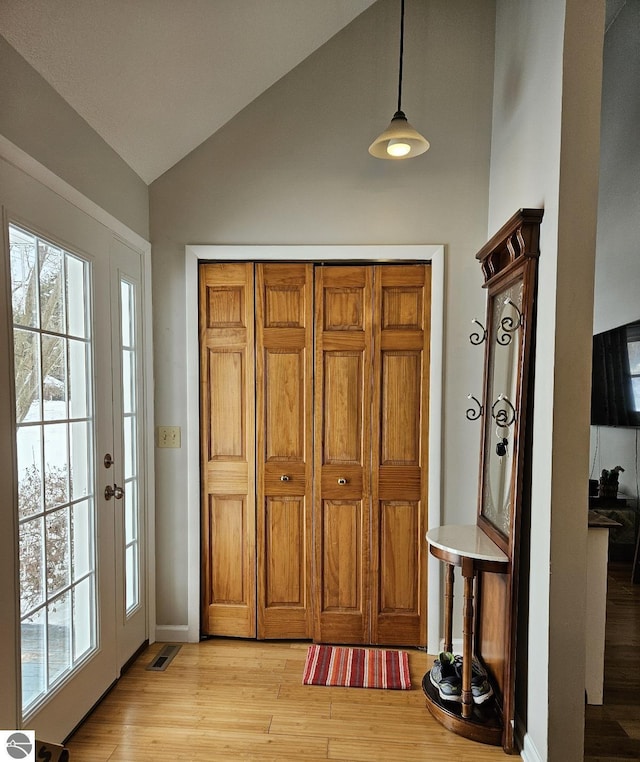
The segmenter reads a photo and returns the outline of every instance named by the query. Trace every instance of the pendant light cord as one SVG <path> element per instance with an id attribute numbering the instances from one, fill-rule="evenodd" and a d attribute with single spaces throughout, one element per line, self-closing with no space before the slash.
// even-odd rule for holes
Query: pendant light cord
<path id="1" fill-rule="evenodd" d="M 400 112 L 401 110 L 402 78 L 403 68 L 403 59 L 404 37 L 404 18 L 405 0 L 401 0 L 401 12 L 400 35 L 399 73 L 398 88 L 398 102 L 397 111 Z"/>

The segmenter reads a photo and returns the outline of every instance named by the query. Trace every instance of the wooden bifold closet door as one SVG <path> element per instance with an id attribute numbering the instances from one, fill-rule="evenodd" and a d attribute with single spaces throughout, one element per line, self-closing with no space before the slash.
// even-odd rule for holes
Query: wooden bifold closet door
<path id="1" fill-rule="evenodd" d="M 424 645 L 426 641 L 426 526 L 430 273 L 428 265 L 315 266 L 310 264 L 241 264 L 203 264 L 200 269 L 203 561 L 203 630 L 205 634 L 265 638 L 313 639 L 320 642 Z"/>

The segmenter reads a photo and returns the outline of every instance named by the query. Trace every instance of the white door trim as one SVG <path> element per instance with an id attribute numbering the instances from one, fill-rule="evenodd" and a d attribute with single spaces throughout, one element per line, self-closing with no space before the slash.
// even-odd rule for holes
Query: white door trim
<path id="1" fill-rule="evenodd" d="M 198 641 L 200 632 L 200 573 L 201 565 L 200 524 L 199 352 L 198 339 L 198 261 L 205 261 L 370 261 L 374 262 L 413 261 L 430 261 L 432 266 L 429 457 L 428 528 L 441 525 L 442 425 L 442 401 L 445 265 L 444 244 L 426 245 L 267 245 L 263 246 L 189 245 L 185 246 L 185 277 L 187 390 L 187 423 L 183 443 L 187 468 L 188 596 L 187 606 L 188 622 L 186 628 L 162 628 L 162 639 Z M 427 648 L 430 653 L 438 653 L 440 637 L 440 565 L 436 559 L 429 557 L 427 600 Z"/>

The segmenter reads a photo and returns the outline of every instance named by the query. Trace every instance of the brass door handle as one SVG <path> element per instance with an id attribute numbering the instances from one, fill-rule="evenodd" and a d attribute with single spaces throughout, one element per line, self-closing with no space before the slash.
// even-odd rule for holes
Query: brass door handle
<path id="1" fill-rule="evenodd" d="M 105 488 L 104 495 L 106 500 L 110 500 L 113 498 L 119 500 L 123 498 L 124 494 L 124 489 L 115 484 L 112 486 L 108 484 Z"/>

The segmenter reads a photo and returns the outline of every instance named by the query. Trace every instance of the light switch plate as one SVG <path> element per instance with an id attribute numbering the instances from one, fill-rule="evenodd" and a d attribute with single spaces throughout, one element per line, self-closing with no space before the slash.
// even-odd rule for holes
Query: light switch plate
<path id="1" fill-rule="evenodd" d="M 157 426 L 157 446 L 160 448 L 181 448 L 181 428 L 177 426 Z"/>

